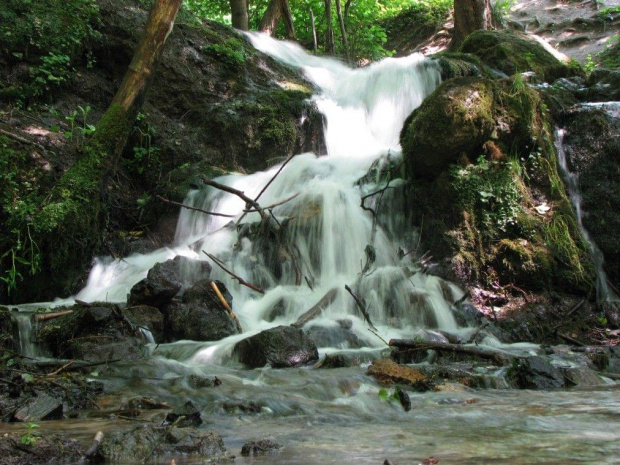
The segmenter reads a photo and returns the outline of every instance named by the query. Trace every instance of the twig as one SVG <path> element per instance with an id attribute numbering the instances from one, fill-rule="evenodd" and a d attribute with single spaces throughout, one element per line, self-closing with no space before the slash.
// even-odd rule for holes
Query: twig
<path id="1" fill-rule="evenodd" d="M 57 375 L 65 369 L 75 363 L 75 362 L 76 361 L 72 360 L 70 361 L 56 370 L 48 374 L 48 376 L 55 376 Z"/>
<path id="2" fill-rule="evenodd" d="M 33 317 L 37 321 L 45 321 L 65 316 L 69 315 L 73 313 L 73 310 L 65 310 L 67 311 L 55 312 L 57 313 L 43 314 L 38 314 Z"/>
<path id="3" fill-rule="evenodd" d="M 370 328 L 367 329 L 387 345 L 389 346 L 389 343 L 379 335 L 377 331 L 375 331 Z"/>
<path id="4" fill-rule="evenodd" d="M 263 208 L 263 210 L 269 210 L 288 202 L 299 196 L 299 193 L 297 193 L 293 195 L 284 200 L 281 201 L 270 205 Z M 260 212 L 256 209 L 248 209 L 244 210 L 244 213 L 249 213 Z"/>
<path id="5" fill-rule="evenodd" d="M 354 299 L 364 318 L 371 328 L 377 331 L 376 327 L 373 325 L 371 321 L 368 313 L 365 307 L 358 297 L 354 294 L 351 288 L 347 285 L 345 285 L 345 288 Z"/>
<path id="6" fill-rule="evenodd" d="M 267 183 L 255 198 L 256 199 L 253 200 L 258 201 L 259 199 L 266 190 L 272 183 L 282 171 L 287 164 L 294 158 L 294 155 L 290 155 L 282 164 L 275 174 L 274 175 Z"/>
<path id="7" fill-rule="evenodd" d="M 489 321 L 485 321 L 473 331 L 468 341 L 466 342 L 471 343 L 477 343 L 475 342 L 478 335 L 482 329 L 483 329 L 491 323 Z"/>
<path id="8" fill-rule="evenodd" d="M 198 208 L 189 206 L 181 203 L 173 201 L 157 195 L 156 197 L 163 202 L 183 208 L 191 210 L 200 212 L 208 215 L 224 217 L 230 218 L 234 218 L 236 215 L 225 214 L 216 212 L 213 212 Z"/>
<path id="9" fill-rule="evenodd" d="M 97 451 L 100 444 L 103 439 L 103 432 L 99 431 L 100 432 L 97 432 L 91 444 L 84 454 L 81 458 L 80 461 L 82 462 L 91 457 L 94 456 Z"/>
<path id="10" fill-rule="evenodd" d="M 454 302 L 453 306 L 456 307 L 457 307 L 461 304 L 468 298 L 470 297 L 470 292 L 468 289 L 461 298 Z"/>
<path id="11" fill-rule="evenodd" d="M 225 267 L 223 263 L 219 259 L 203 250 L 202 252 L 206 255 L 212 260 L 224 271 L 232 277 L 239 282 L 239 284 L 247 287 L 264 295 L 265 291 L 258 287 L 248 282 Z"/>
<path id="12" fill-rule="evenodd" d="M 564 321 L 561 322 L 556 325 L 552 330 L 556 331 L 561 327 L 567 324 L 568 322 L 567 320 L 578 310 L 585 304 L 586 300 L 584 299 L 578 303 L 563 317 Z"/>
<path id="13" fill-rule="evenodd" d="M 586 347 L 584 346 L 586 345 L 577 340 L 567 335 L 562 333 L 558 333 L 558 336 L 565 341 L 571 344 L 582 347 Z"/>

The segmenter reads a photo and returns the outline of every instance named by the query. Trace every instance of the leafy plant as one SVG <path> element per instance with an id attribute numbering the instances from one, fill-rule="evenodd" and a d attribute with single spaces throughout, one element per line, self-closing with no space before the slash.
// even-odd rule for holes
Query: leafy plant
<path id="1" fill-rule="evenodd" d="M 451 172 L 458 200 L 462 209 L 473 212 L 478 222 L 478 227 L 485 235 L 492 236 L 498 231 L 505 231 L 512 225 L 516 223 L 517 216 L 521 211 L 519 184 L 512 163 L 497 161 L 489 161 L 481 155 L 475 164 L 464 167 L 454 167 Z"/>
<path id="2" fill-rule="evenodd" d="M 39 425 L 33 422 L 27 422 L 26 425 L 26 432 L 21 437 L 21 442 L 23 445 L 30 446 L 34 445 L 42 437 L 36 434 L 36 429 L 39 428 Z"/>
<path id="3" fill-rule="evenodd" d="M 88 136 L 92 135 L 96 130 L 95 126 L 87 123 L 88 114 L 92 111 L 90 106 L 83 107 L 78 105 L 77 109 L 74 109 L 71 114 L 66 116 L 65 120 L 69 123 L 70 127 L 69 131 L 65 131 L 64 134 L 67 139 L 72 140 L 76 135 L 76 145 L 78 149 L 83 145 Z M 76 124 L 79 115 L 81 119 L 81 124 Z"/>
<path id="4" fill-rule="evenodd" d="M 134 134 L 137 134 L 138 144 L 132 147 L 133 157 L 122 159 L 128 170 L 139 175 L 143 175 L 147 169 L 152 170 L 157 170 L 161 169 L 161 162 L 159 158 L 160 148 L 153 145 L 152 140 L 155 133 L 155 128 L 148 121 L 148 114 L 140 113 L 137 118 L 137 123 L 134 129 Z"/>

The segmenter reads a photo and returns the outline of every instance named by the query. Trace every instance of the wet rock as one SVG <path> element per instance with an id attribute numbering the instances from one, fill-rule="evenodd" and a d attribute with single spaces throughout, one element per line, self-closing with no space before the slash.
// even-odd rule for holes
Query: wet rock
<path id="1" fill-rule="evenodd" d="M 313 340 L 317 347 L 335 347 L 344 349 L 349 348 L 353 349 L 362 347 L 366 345 L 354 332 L 349 329 L 344 328 L 339 325 L 337 326 L 323 326 L 315 325 L 305 330 L 306 334 Z"/>
<path id="2" fill-rule="evenodd" d="M 203 423 L 199 409 L 190 401 L 189 401 L 181 407 L 174 410 L 174 411 L 167 414 L 164 421 L 163 425 L 174 425 L 180 428 L 183 427 L 195 426 L 195 427 L 199 426 Z"/>
<path id="3" fill-rule="evenodd" d="M 180 262 L 181 256 L 174 259 L 159 263 L 149 270 L 147 277 L 135 284 L 132 288 L 129 295 L 128 300 L 128 305 L 145 305 L 154 306 L 159 308 L 169 303 L 182 287 L 182 282 L 180 274 Z"/>
<path id="4" fill-rule="evenodd" d="M 165 340 L 172 341 L 185 339 L 199 341 L 216 341 L 231 335 L 241 333 L 241 328 L 238 321 L 232 317 L 228 311 L 222 304 L 211 286 L 209 280 L 202 280 L 185 291 L 182 301 L 175 300 L 164 309 L 166 323 Z M 232 297 L 222 282 L 216 281 L 218 288 L 228 303 L 232 307 Z"/>
<path id="5" fill-rule="evenodd" d="M 566 383 L 564 377 L 559 369 L 554 366 L 545 358 L 538 356 L 532 356 L 527 358 L 515 359 L 508 375 L 515 387 L 521 389 L 548 389 L 565 387 Z"/>
<path id="6" fill-rule="evenodd" d="M 585 367 L 572 367 L 568 368 L 559 368 L 565 379 L 567 386 L 594 386 L 605 385 L 605 383 L 597 373 Z"/>
<path id="7" fill-rule="evenodd" d="M 106 337 L 108 336 L 98 337 L 94 335 L 71 341 L 68 347 L 71 357 L 86 361 L 95 362 L 139 360 L 145 356 L 144 340 L 136 337 L 120 337 L 115 341 L 110 339 L 114 336 Z"/>
<path id="8" fill-rule="evenodd" d="M 164 329 L 164 315 L 158 308 L 145 305 L 137 305 L 123 309 L 123 313 L 129 320 L 133 324 L 138 327 L 147 329 L 152 335 L 156 343 L 163 341 Z"/>
<path id="9" fill-rule="evenodd" d="M 105 436 L 97 452 L 99 459 L 109 462 L 118 463 L 138 463 L 163 457 L 185 456 L 195 456 L 205 460 L 223 456 L 226 451 L 222 438 L 214 432 L 209 432 L 193 428 L 181 428 L 176 426 L 166 427 L 156 427 L 142 426 L 127 432 L 116 431 Z"/>
<path id="10" fill-rule="evenodd" d="M 35 422 L 43 420 L 57 420 L 63 418 L 63 405 L 62 401 L 55 397 L 50 396 L 44 393 L 42 393 L 24 403 L 14 414 L 13 417 L 13 421 L 27 422 Z"/>
<path id="11" fill-rule="evenodd" d="M 308 364 L 318 360 L 318 351 L 313 341 L 300 329 L 287 326 L 279 326 L 261 332 L 255 335 L 243 340 L 236 344 L 233 352 L 238 356 L 240 362 L 250 368 L 258 368 L 270 363 L 273 368 L 282 368 L 299 366 Z"/>
<path id="12" fill-rule="evenodd" d="M 218 386 L 222 382 L 216 377 L 212 379 L 196 375 L 190 375 L 188 378 L 188 382 L 189 386 L 195 389 Z"/>
<path id="13" fill-rule="evenodd" d="M 25 445 L 22 441 L 22 434 L 15 434 L 5 435 L 0 441 L 0 463 L 4 464 L 19 465 L 40 465 L 53 463 L 56 464 L 74 464 L 78 462 L 84 451 L 78 441 L 61 437 L 53 434 L 38 435 L 35 431 L 32 435 L 38 437 L 31 444 Z"/>
<path id="14" fill-rule="evenodd" d="M 465 303 L 459 303 L 458 305 L 451 307 L 451 310 L 456 322 L 459 326 L 466 327 L 476 327 L 480 325 L 484 319 L 484 314 L 471 304 Z"/>
<path id="15" fill-rule="evenodd" d="M 405 365 L 400 365 L 389 359 L 374 360 L 368 368 L 367 374 L 374 377 L 380 384 L 389 386 L 397 384 L 410 386 L 421 392 L 431 389 L 433 384 L 430 379 L 421 372 Z"/>
<path id="16" fill-rule="evenodd" d="M 261 439 L 259 440 L 252 440 L 248 442 L 243 445 L 241 451 L 241 455 L 245 456 L 267 454 L 276 454 L 280 452 L 282 445 L 272 440 L 268 439 Z"/>
<path id="17" fill-rule="evenodd" d="M 378 358 L 377 354 L 371 352 L 349 351 L 344 351 L 336 354 L 330 354 L 326 356 L 313 367 L 316 368 L 342 368 L 362 365 L 363 364 L 369 363 Z"/>

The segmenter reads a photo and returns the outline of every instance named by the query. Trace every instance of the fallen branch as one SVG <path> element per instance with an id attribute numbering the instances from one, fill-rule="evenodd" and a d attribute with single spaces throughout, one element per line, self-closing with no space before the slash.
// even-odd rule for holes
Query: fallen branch
<path id="1" fill-rule="evenodd" d="M 371 321 L 368 313 L 364 305 L 360 299 L 354 294 L 351 288 L 347 285 L 345 285 L 345 288 L 354 299 L 364 318 L 369 325 L 373 330 L 378 331 Z"/>
<path id="2" fill-rule="evenodd" d="M 476 339 L 481 330 L 482 330 L 491 323 L 489 321 L 485 321 L 473 331 L 467 343 L 476 343 Z"/>
<path id="3" fill-rule="evenodd" d="M 300 328 L 313 319 L 319 316 L 323 310 L 329 306 L 335 299 L 337 295 L 337 288 L 334 288 L 329 291 L 312 307 L 298 318 L 296 322 L 291 325 L 296 328 Z"/>
<path id="4" fill-rule="evenodd" d="M 56 370 L 48 374 L 48 376 L 55 376 L 57 375 L 65 369 L 75 363 L 75 362 L 76 361 L 72 360 L 70 361 Z"/>
<path id="5" fill-rule="evenodd" d="M 38 314 L 34 316 L 35 321 L 45 321 L 53 319 L 72 314 L 74 310 L 65 310 L 67 311 L 55 312 L 57 313 L 42 314 Z"/>
<path id="6" fill-rule="evenodd" d="M 556 331 L 561 327 L 567 324 L 570 317 L 585 304 L 586 300 L 584 299 L 578 303 L 563 317 L 563 321 L 557 324 L 552 330 Z"/>
<path id="7" fill-rule="evenodd" d="M 0 134 L 4 135 L 13 139 L 19 142 L 24 143 L 30 145 L 32 145 L 37 148 L 44 151 L 46 150 L 45 147 L 34 141 L 32 141 L 23 137 L 10 132 L 5 130 L 0 129 Z"/>
<path id="8" fill-rule="evenodd" d="M 492 361 L 501 365 L 508 364 L 512 360 L 510 356 L 497 351 L 475 347 L 453 344 L 429 341 L 419 342 L 414 340 L 400 339 L 390 339 L 389 346 L 401 349 L 416 350 L 432 350 L 457 353 L 476 357 Z"/>
<path id="9" fill-rule="evenodd" d="M 248 282 L 225 267 L 223 263 L 216 257 L 210 254 L 203 250 L 203 253 L 209 257 L 213 261 L 225 272 L 233 278 L 239 282 L 239 284 L 247 287 L 261 294 L 265 294 L 265 291 L 258 287 Z"/>
<path id="10" fill-rule="evenodd" d="M 166 203 L 194 211 L 197 211 L 208 215 L 224 217 L 230 218 L 234 218 L 235 215 L 226 214 L 215 212 L 213 212 L 198 208 L 186 205 L 182 203 L 173 201 L 157 195 L 156 197 L 160 200 Z"/>
<path id="11" fill-rule="evenodd" d="M 558 336 L 564 341 L 577 346 L 583 347 L 587 346 L 586 345 L 579 341 L 573 338 L 568 335 L 562 333 L 558 333 Z"/>

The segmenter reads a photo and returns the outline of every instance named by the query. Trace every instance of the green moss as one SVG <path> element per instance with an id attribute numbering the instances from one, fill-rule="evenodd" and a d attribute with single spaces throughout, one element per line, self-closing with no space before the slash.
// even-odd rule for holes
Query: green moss
<path id="1" fill-rule="evenodd" d="M 552 285 L 555 268 L 553 256 L 548 248 L 543 245 L 537 245 L 525 239 L 503 239 L 495 246 L 493 264 L 498 272 L 502 277 L 504 282 L 513 282 L 532 290 L 550 289 Z"/>
<path id="2" fill-rule="evenodd" d="M 101 154 L 115 153 L 119 153 L 123 147 L 117 147 L 125 144 L 133 127 L 133 120 L 130 120 L 127 114 L 120 105 L 111 105 L 106 112 L 101 118 L 97 125 L 97 128 L 89 144 L 92 150 L 89 154 L 89 157 L 95 155 L 93 159 L 99 158 Z M 99 156 L 96 156 L 95 151 L 99 152 Z"/>
<path id="3" fill-rule="evenodd" d="M 215 43 L 204 46 L 202 49 L 205 53 L 216 59 L 226 67 L 231 72 L 237 72 L 243 69 L 246 62 L 246 48 L 242 42 L 235 38 L 230 38 L 219 43 Z"/>
<path id="4" fill-rule="evenodd" d="M 458 77 L 478 76 L 482 74 L 486 66 L 482 62 L 476 55 L 463 53 L 454 53 L 442 52 L 433 57 L 439 64 L 441 71 L 442 80 L 446 80 Z"/>

